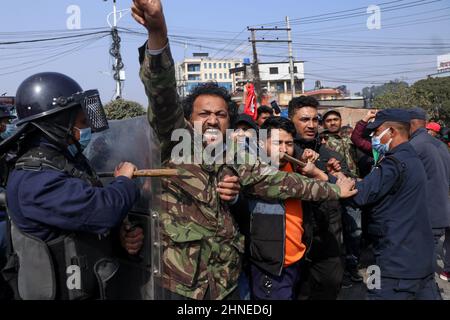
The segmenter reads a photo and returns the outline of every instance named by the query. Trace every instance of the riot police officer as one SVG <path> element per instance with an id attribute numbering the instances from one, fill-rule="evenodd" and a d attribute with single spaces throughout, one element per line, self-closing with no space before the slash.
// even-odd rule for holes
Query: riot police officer
<path id="1" fill-rule="evenodd" d="M 16 96 L 16 107 L 18 118 L 16 135 L 4 142 L 19 144 L 17 158 L 7 186 L 7 199 L 12 249 L 6 270 L 8 275 L 14 275 L 14 270 L 18 270 L 17 293 L 21 299 L 76 299 L 107 298 L 118 267 L 117 261 L 113 258 L 110 231 L 120 225 L 138 197 L 138 188 L 131 179 L 136 168 L 132 163 L 122 163 L 115 169 L 115 180 L 104 188 L 82 152 L 89 142 L 92 133 L 108 129 L 108 123 L 97 90 L 84 91 L 73 79 L 58 73 L 40 73 L 27 78 L 19 87 Z M 2 144 L 0 149 L 10 148 Z"/>
<path id="2" fill-rule="evenodd" d="M 374 122 L 368 124 L 367 128 L 372 131 L 372 146 L 376 160 L 375 166 L 371 173 L 355 185 L 359 193 L 352 199 L 358 206 L 367 206 L 369 215 L 368 232 L 374 242 L 374 253 L 379 272 L 375 272 L 368 284 L 368 299 L 374 299 L 405 300 L 409 299 L 428 300 L 436 300 L 441 298 L 434 277 L 434 265 L 433 260 L 434 242 L 429 219 L 427 203 L 427 195 L 434 190 L 427 190 L 427 180 L 425 170 L 422 163 L 409 141 L 410 125 L 410 115 L 405 109 L 389 109 L 378 112 Z"/>

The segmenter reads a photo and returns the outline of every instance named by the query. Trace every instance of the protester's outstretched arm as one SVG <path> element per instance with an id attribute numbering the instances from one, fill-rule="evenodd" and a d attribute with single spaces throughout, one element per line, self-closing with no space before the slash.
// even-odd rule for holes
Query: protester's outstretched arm
<path id="1" fill-rule="evenodd" d="M 271 172 L 268 166 L 256 161 L 255 165 L 246 164 L 240 165 L 236 168 L 240 177 L 240 181 L 243 188 L 244 193 L 270 200 L 271 199 L 285 200 L 291 198 L 296 198 L 307 201 L 316 201 L 335 200 L 350 197 L 358 193 L 353 187 L 346 183 L 340 183 L 336 185 L 321 181 L 307 178 L 299 174 L 279 171 Z"/>
<path id="2" fill-rule="evenodd" d="M 163 48 L 167 45 L 168 41 L 167 32 L 167 28 L 163 11 L 162 5 L 160 0 L 133 0 L 132 9 L 132 15 L 139 24 L 143 25 L 147 29 L 149 36 L 148 42 L 147 46 L 149 50 L 158 50 Z"/>
<path id="3" fill-rule="evenodd" d="M 174 142 L 171 141 L 172 132 L 177 129 L 190 129 L 190 125 L 185 121 L 182 107 L 177 92 L 174 63 L 168 42 L 167 31 L 161 0 L 134 0 L 132 7 L 132 14 L 136 21 L 145 27 L 149 33 L 149 38 L 145 46 L 140 48 L 140 76 L 145 88 L 149 102 L 148 111 L 148 118 L 150 123 L 156 132 L 161 144 L 161 161 L 163 162 L 169 159 Z"/>
<path id="4" fill-rule="evenodd" d="M 377 112 L 373 111 L 369 111 L 367 115 L 361 120 L 357 123 L 353 131 L 351 138 L 352 141 L 355 146 L 367 154 L 371 155 L 372 153 L 372 149 L 371 142 L 365 139 L 363 136 L 364 131 L 369 121 L 375 117 Z"/>

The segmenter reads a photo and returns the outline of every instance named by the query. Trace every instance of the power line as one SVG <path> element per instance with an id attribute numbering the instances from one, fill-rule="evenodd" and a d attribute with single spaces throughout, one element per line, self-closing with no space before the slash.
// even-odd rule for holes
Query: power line
<path id="1" fill-rule="evenodd" d="M 99 31 L 97 32 L 96 32 L 81 34 L 65 36 L 49 38 L 35 39 L 16 41 L 12 41 L 0 42 L 0 45 L 10 45 L 17 44 L 30 43 L 43 42 L 59 40 L 65 39 L 69 39 L 83 37 L 93 35 L 109 33 L 109 31 Z"/>
<path id="2" fill-rule="evenodd" d="M 339 20 L 356 17 L 354 11 L 359 11 L 364 10 L 364 13 L 355 13 L 361 15 L 366 15 L 367 6 L 364 7 L 360 7 L 320 14 L 316 15 L 308 16 L 297 18 L 292 19 L 292 25 L 299 23 L 299 24 L 306 23 L 315 23 L 327 21 L 331 19 L 339 18 Z M 443 0 L 415 0 L 407 3 L 390 6 L 383 8 L 383 12 L 387 12 L 399 10 L 407 8 L 422 6 L 436 2 L 440 2 Z M 284 21 L 277 21 L 275 22 L 259 24 L 257 26 L 268 26 L 282 24 Z M 403 0 L 384 2 L 375 5 L 379 6 L 387 5 L 405 1 Z"/>
<path id="3" fill-rule="evenodd" d="M 298 19 L 297 22 L 294 22 L 293 25 L 301 25 L 319 23 L 334 21 L 342 20 L 364 16 L 367 16 L 367 12 L 366 11 L 362 12 L 354 13 L 350 14 L 346 14 L 334 17 L 321 19 L 311 20 Z M 383 13 L 402 10 L 403 9 L 413 8 L 422 6 L 443 1 L 441 0 L 432 0 L 427 2 L 423 2 L 427 0 L 418 0 L 411 3 L 403 5 L 398 5 L 390 7 L 383 8 L 382 11 Z"/>
<path id="4" fill-rule="evenodd" d="M 85 49 L 91 44 L 102 38 L 106 37 L 107 36 L 102 36 L 95 39 L 90 39 L 88 44 L 85 42 L 74 48 L 71 48 L 62 52 L 60 52 L 44 59 L 39 60 L 42 62 L 29 67 L 16 69 L 12 71 L 3 73 L 0 73 L 0 76 L 3 76 L 29 70 L 46 64 L 60 59 L 66 56 L 82 50 Z"/>

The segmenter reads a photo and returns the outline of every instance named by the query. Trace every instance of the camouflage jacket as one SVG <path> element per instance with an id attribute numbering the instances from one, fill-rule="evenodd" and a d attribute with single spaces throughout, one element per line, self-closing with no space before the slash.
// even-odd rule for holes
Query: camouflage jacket
<path id="1" fill-rule="evenodd" d="M 140 50 L 140 61 L 141 65 L 140 76 L 149 99 L 148 118 L 160 141 L 161 151 L 161 159 L 164 165 L 178 169 L 181 175 L 170 179 L 162 179 L 161 219 L 162 223 L 162 259 L 163 277 L 162 284 L 165 289 L 186 297 L 196 299 L 204 299 L 209 287 L 209 299 L 223 299 L 237 287 L 237 282 L 241 269 L 241 262 L 244 249 L 244 241 L 230 212 L 229 204 L 220 200 L 216 187 L 223 174 L 232 172 L 239 175 L 242 188 L 245 193 L 265 199 L 285 199 L 294 197 L 306 200 L 338 199 L 340 190 L 337 186 L 308 179 L 298 174 L 283 172 L 279 172 L 273 175 L 263 175 L 264 167 L 257 161 L 252 165 L 203 165 L 187 164 L 175 165 L 171 160 L 171 150 L 178 142 L 171 141 L 172 132 L 177 129 L 187 129 L 192 135 L 193 129 L 189 122 L 185 120 L 183 110 L 177 94 L 174 63 L 169 46 L 160 54 L 153 56 L 147 53 L 144 45 Z"/>
<path id="2" fill-rule="evenodd" d="M 330 149 L 340 154 L 344 158 L 353 177 L 359 177 L 359 172 L 357 164 L 357 156 L 355 147 L 349 138 L 345 137 L 343 138 L 336 134 L 328 134 L 328 139 L 325 145 Z"/>

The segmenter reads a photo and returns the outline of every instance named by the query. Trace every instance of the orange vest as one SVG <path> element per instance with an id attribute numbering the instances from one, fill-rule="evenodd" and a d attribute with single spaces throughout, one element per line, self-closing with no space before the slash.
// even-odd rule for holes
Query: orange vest
<path id="1" fill-rule="evenodd" d="M 301 200 L 295 199 L 285 199 L 286 217 L 286 225 L 285 251 L 284 266 L 287 267 L 299 261 L 303 256 L 306 250 L 306 246 L 302 242 L 302 238 L 304 231 L 302 226 L 303 218 L 303 212 Z M 293 172 L 293 169 L 290 163 L 288 163 L 280 170 L 287 172 Z"/>

